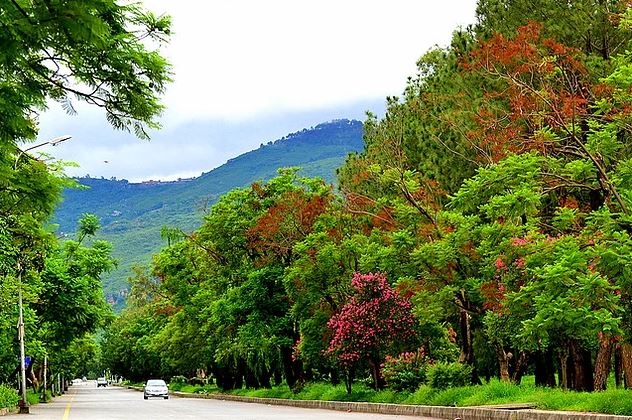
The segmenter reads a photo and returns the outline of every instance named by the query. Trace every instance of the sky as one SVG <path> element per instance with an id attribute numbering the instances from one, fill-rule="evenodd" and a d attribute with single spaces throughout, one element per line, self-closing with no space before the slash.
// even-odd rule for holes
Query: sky
<path id="1" fill-rule="evenodd" d="M 151 133 L 151 141 L 137 140 L 133 135 L 110 128 L 101 110 L 77 103 L 78 115 L 68 115 L 54 102 L 40 117 L 40 143 L 62 135 L 71 135 L 72 139 L 53 147 L 40 148 L 58 159 L 75 162 L 78 166 L 66 170 L 69 175 L 124 179 L 135 182 L 195 177 L 265 143 L 330 120 L 343 118 L 364 120 L 367 111 L 383 116 L 387 96 L 399 96 L 404 90 L 407 78 L 416 74 L 416 61 L 433 46 L 447 46 L 454 30 L 475 22 L 475 0 L 265 0 L 222 0 L 202 1 L 144 0 L 143 5 L 154 13 L 172 15 L 173 33 L 170 42 L 160 50 L 173 66 L 173 80 L 162 99 L 167 109 L 159 119 L 163 129 Z"/>

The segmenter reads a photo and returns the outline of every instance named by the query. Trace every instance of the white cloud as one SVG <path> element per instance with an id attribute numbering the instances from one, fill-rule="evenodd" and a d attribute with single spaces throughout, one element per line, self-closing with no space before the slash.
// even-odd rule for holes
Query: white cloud
<path id="1" fill-rule="evenodd" d="M 61 158 L 78 162 L 82 167 L 69 173 L 140 180 L 155 178 L 168 179 L 199 174 L 222 164 L 228 159 L 268 141 L 333 118 L 361 118 L 368 104 L 382 104 L 386 96 L 398 95 L 404 90 L 407 77 L 415 74 L 417 59 L 434 45 L 447 45 L 453 31 L 474 22 L 475 0 L 444 0 L 438 1 L 402 0 L 377 1 L 373 0 L 229 0 L 198 1 L 144 0 L 145 6 L 158 14 L 171 14 L 174 34 L 164 53 L 174 65 L 174 80 L 163 99 L 168 109 L 162 119 L 164 130 L 153 135 L 150 144 L 109 128 L 101 113 L 81 106 L 78 116 L 66 116 L 57 105 L 41 117 L 41 139 L 48 139 L 67 132 L 76 138 L 48 151 Z"/>
<path id="2" fill-rule="evenodd" d="M 174 62 L 175 82 L 167 91 L 168 117 L 180 120 L 202 117 L 244 119 L 256 114 L 339 105 L 344 103 L 397 94 L 403 90 L 406 77 L 415 73 L 415 63 L 422 54 L 436 44 L 445 45 L 456 27 L 474 22 L 475 0 L 422 1 L 418 0 L 361 1 L 357 0 L 324 0 L 314 1 L 280 0 L 182 1 L 146 0 L 144 4 L 154 12 L 172 14 L 175 36 L 165 52 Z"/>

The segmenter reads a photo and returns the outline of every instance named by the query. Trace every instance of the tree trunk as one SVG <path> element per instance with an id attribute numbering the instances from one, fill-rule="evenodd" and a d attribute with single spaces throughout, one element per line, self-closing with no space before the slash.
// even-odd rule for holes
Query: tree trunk
<path id="1" fill-rule="evenodd" d="M 283 380 L 283 376 L 280 369 L 276 368 L 273 372 L 274 382 L 275 386 L 278 386 L 282 384 Z"/>
<path id="2" fill-rule="evenodd" d="M 476 385 L 480 383 L 474 364 L 475 358 L 473 348 L 473 337 L 471 327 L 471 315 L 465 309 L 461 308 L 460 311 L 460 328 L 461 338 L 460 343 L 461 351 L 459 359 L 459 362 L 467 364 L 472 367 L 472 383 Z"/>
<path id="3" fill-rule="evenodd" d="M 528 360 L 529 358 L 526 352 L 520 351 L 517 359 L 515 365 L 512 376 L 512 382 L 518 385 L 521 383 L 521 380 L 528 366 Z"/>
<path id="4" fill-rule="evenodd" d="M 283 347 L 280 349 L 284 374 L 286 379 L 287 384 L 289 388 L 293 388 L 297 382 L 301 382 L 303 379 L 302 369 L 303 371 L 302 362 L 299 360 L 293 360 L 292 355 L 293 351 L 292 347 Z"/>
<path id="5" fill-rule="evenodd" d="M 330 372 L 330 381 L 333 386 L 339 385 L 340 381 L 339 371 L 333 368 Z"/>
<path id="6" fill-rule="evenodd" d="M 599 339 L 599 346 L 595 360 L 594 373 L 594 382 L 593 386 L 594 390 L 601 391 L 606 390 L 607 379 L 610 372 L 610 367 L 612 355 L 613 344 L 611 340 L 611 335 L 601 333 Z"/>
<path id="7" fill-rule="evenodd" d="M 624 376 L 624 380 L 626 389 L 632 388 L 632 344 L 624 343 L 621 346 L 621 356 L 623 368 Z"/>
<path id="8" fill-rule="evenodd" d="M 26 369 L 25 374 L 28 380 L 27 382 L 30 381 L 31 389 L 32 387 L 33 392 L 37 393 L 38 382 L 33 370 L 34 365 L 36 360 L 32 359 Z"/>
<path id="9" fill-rule="evenodd" d="M 373 357 L 369 357 L 369 366 L 371 371 L 372 377 L 374 384 L 374 389 L 377 391 L 384 388 L 386 384 L 381 374 L 380 365 L 380 361 Z"/>
<path id="10" fill-rule="evenodd" d="M 554 367 L 553 355 L 552 350 L 548 349 L 544 352 L 540 351 L 534 354 L 535 366 L 535 386 L 546 386 L 552 388 L 556 386 L 555 372 Z M 560 383 L 561 381 L 561 375 L 560 377 Z"/>
<path id="11" fill-rule="evenodd" d="M 352 392 L 352 388 L 354 373 L 354 369 L 350 368 L 346 370 L 345 385 L 347 393 L 347 394 L 351 394 Z"/>
<path id="12" fill-rule="evenodd" d="M 246 388 L 253 389 L 257 389 L 261 387 L 256 375 L 253 370 L 249 368 L 245 368 L 244 371 L 244 380 Z"/>
<path id="13" fill-rule="evenodd" d="M 621 345 L 617 344 L 614 349 L 614 361 L 615 379 L 615 383 L 617 388 L 621 388 L 623 383 L 623 366 L 621 354 Z"/>
<path id="14" fill-rule="evenodd" d="M 560 384 L 563 389 L 569 389 L 570 387 L 568 373 L 568 354 L 565 350 L 560 354 L 559 375 L 559 380 Z"/>
<path id="15" fill-rule="evenodd" d="M 577 340 L 571 340 L 569 345 L 573 372 L 573 379 L 574 385 L 572 389 L 578 391 L 592 391 L 594 390 L 593 386 L 594 384 L 592 372 L 592 366 L 590 358 L 590 353 L 583 349 Z"/>
<path id="16" fill-rule="evenodd" d="M 509 362 L 511 354 L 506 352 L 502 346 L 498 343 L 494 343 L 494 348 L 497 358 L 499 365 L 499 372 L 500 380 L 504 382 L 510 382 L 509 367 Z"/>
<path id="17" fill-rule="evenodd" d="M 237 364 L 234 371 L 234 389 L 242 389 L 243 387 L 244 381 L 245 361 L 241 358 L 237 360 Z"/>
<path id="18" fill-rule="evenodd" d="M 223 391 L 235 389 L 235 377 L 231 369 L 224 368 L 216 368 L 213 375 L 217 378 L 216 383 Z"/>

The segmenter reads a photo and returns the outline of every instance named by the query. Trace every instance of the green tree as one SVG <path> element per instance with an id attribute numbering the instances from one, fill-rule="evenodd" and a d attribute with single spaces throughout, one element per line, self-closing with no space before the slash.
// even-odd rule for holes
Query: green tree
<path id="1" fill-rule="evenodd" d="M 5 2 L 0 22 L 3 29 L 0 42 L 4 47 L 0 56 L 0 76 L 3 100 L 2 112 L 5 117 L 0 124 L 0 138 L 3 145 L 14 145 L 17 140 L 33 140 L 37 132 L 35 115 L 46 107 L 50 99 L 61 102 L 69 113 L 74 113 L 72 98 L 103 108 L 110 123 L 116 128 L 132 130 L 140 137 L 147 137 L 145 127 L 156 127 L 154 119 L 162 109 L 157 98 L 169 80 L 169 67 L 164 58 L 148 47 L 147 40 L 164 41 L 169 34 L 170 17 L 158 17 L 144 10 L 137 4 L 121 4 L 107 0 L 57 3 L 42 1 L 18 1 Z"/>
<path id="2" fill-rule="evenodd" d="M 15 0 L 3 3 L 0 15 L 0 42 L 3 46 L 0 56 L 0 200 L 0 275 L 3 280 L 0 303 L 3 308 L 13 303 L 6 314 L 13 314 L 18 288 L 23 289 L 29 352 L 39 358 L 49 349 L 63 350 L 89 332 L 93 332 L 107 321 L 109 310 L 102 296 L 99 275 L 111 268 L 110 245 L 96 241 L 89 247 L 81 246 L 82 238 L 93 233 L 99 224 L 86 218 L 77 242 L 69 241 L 60 246 L 44 226 L 59 200 L 63 188 L 73 184 L 63 174 L 63 163 L 41 160 L 29 154 L 22 144 L 34 141 L 38 134 L 37 117 L 53 101 L 59 101 L 70 114 L 74 113 L 73 99 L 103 108 L 108 121 L 116 128 L 133 131 L 138 137 L 147 138 L 147 128 L 158 127 L 155 119 L 163 109 L 157 98 L 169 80 L 170 65 L 149 45 L 164 41 L 169 33 L 170 18 L 154 16 L 135 4 L 121 4 L 107 0 L 59 2 Z M 16 358 L 11 349 L 16 345 L 7 345 L 0 354 L 1 376 L 5 380 L 10 370 L 8 360 Z M 11 323 L 1 326 L 1 341 L 9 344 L 13 335 Z M 54 363 L 61 367 L 60 354 Z"/>
<path id="3" fill-rule="evenodd" d="M 41 274 L 41 289 L 38 302 L 34 306 L 43 330 L 47 333 L 42 337 L 52 346 L 64 349 L 75 339 L 81 337 L 87 333 L 94 333 L 105 325 L 111 318 L 111 310 L 104 297 L 100 276 L 115 267 L 115 262 L 111 255 L 111 245 L 104 241 L 96 240 L 90 247 L 80 245 L 79 241 L 67 240 L 54 252 L 47 257 L 44 269 Z M 89 221 L 99 220 L 93 215 L 87 215 L 79 221 L 79 226 L 92 225 Z M 94 235 L 97 231 L 91 228 L 87 231 L 81 229 L 77 236 L 80 241 L 87 235 Z"/>
<path id="4" fill-rule="evenodd" d="M 551 0 L 480 0 L 477 4 L 477 11 L 478 23 L 476 30 L 484 37 L 490 37 L 494 32 L 509 36 L 515 35 L 517 28 L 527 24 L 531 21 L 539 22 L 544 25 L 545 35 L 576 49 L 582 50 L 587 54 L 593 55 L 606 60 L 623 51 L 626 39 L 618 29 L 619 14 L 624 12 L 626 7 L 625 3 L 615 0 L 577 0 L 562 2 Z"/>

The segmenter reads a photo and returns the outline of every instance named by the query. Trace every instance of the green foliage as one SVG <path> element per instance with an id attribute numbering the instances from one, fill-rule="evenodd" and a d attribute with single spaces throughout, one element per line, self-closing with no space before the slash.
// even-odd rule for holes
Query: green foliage
<path id="1" fill-rule="evenodd" d="M 104 287 L 109 300 L 122 303 L 124 298 L 123 292 L 129 288 L 127 280 L 134 265 L 148 265 L 153 254 L 158 252 L 167 241 L 161 237 L 164 226 L 189 233 L 202 225 L 204 215 L 218 198 L 232 189 L 245 187 L 256 181 L 264 181 L 276 177 L 278 168 L 300 166 L 303 176 L 322 178 L 334 184 L 336 170 L 348 154 L 360 150 L 362 145 L 363 124 L 358 121 L 340 120 L 321 124 L 309 129 L 294 133 L 230 160 L 225 164 L 197 178 L 171 182 L 148 182 L 136 184 L 123 180 L 113 180 L 94 178 L 79 178 L 79 182 L 88 189 L 64 189 L 64 200 L 57 209 L 53 220 L 63 234 L 71 234 L 79 229 L 76 222 L 84 213 L 94 213 L 100 219 L 102 226 L 98 237 L 113 243 L 113 255 L 119 262 L 118 267 L 104 277 Z"/>
<path id="2" fill-rule="evenodd" d="M 86 236 L 94 236 L 100 228 L 99 220 L 97 216 L 93 214 L 86 214 L 79 220 L 78 233 L 78 242 L 81 243 Z"/>
<path id="3" fill-rule="evenodd" d="M 34 305 L 41 320 L 44 324 L 42 338 L 63 348 L 69 345 L 74 339 L 79 338 L 88 333 L 93 333 L 107 324 L 111 316 L 111 311 L 103 296 L 100 276 L 111 269 L 115 265 L 111 255 L 111 245 L 104 241 L 94 241 L 90 247 L 80 245 L 79 241 L 68 240 L 48 256 L 41 274 L 42 285 L 40 302 Z M 78 235 L 83 240 L 88 234 L 94 234 L 98 228 L 98 219 L 93 215 L 87 215 L 79 222 L 87 228 Z"/>
<path id="4" fill-rule="evenodd" d="M 16 406 L 19 400 L 19 396 L 14 388 L 0 383 L 0 408 L 12 408 Z"/>
<path id="5" fill-rule="evenodd" d="M 105 337 L 111 365 L 130 375 L 191 373 L 199 369 L 212 372 L 220 389 L 257 389 L 254 395 L 265 396 L 273 381 L 286 380 L 287 388 L 272 390 L 277 395 L 311 392 L 305 377 L 343 379 L 346 395 L 337 395 L 340 384 L 326 392 L 339 399 L 390 400 L 393 389 L 376 395 L 364 388 L 350 389 L 354 380 L 366 380 L 370 368 L 374 387 L 381 385 L 380 362 L 406 344 L 423 345 L 435 362 L 428 369 L 390 359 L 386 377 L 392 388 L 414 390 L 425 378 L 429 386 L 422 386 L 409 398 L 437 404 L 460 405 L 520 397 L 513 385 L 493 381 L 485 387 L 463 387 L 481 377 L 497 375 L 505 381 L 517 381 L 536 360 L 537 383 L 549 383 L 559 365 L 561 386 L 578 390 L 604 388 L 614 343 L 626 348 L 632 337 L 631 253 L 632 203 L 630 59 L 624 48 L 630 46 L 629 17 L 622 2 L 576 2 L 484 0 L 478 4 L 478 25 L 454 34 L 450 47 L 429 51 L 418 63 L 418 75 L 409 79 L 402 98 L 388 98 L 385 118 L 369 117 L 365 125 L 365 148 L 360 154 L 350 155 L 339 171 L 341 195 L 337 197 L 323 181 L 300 179 L 295 169 L 284 170 L 275 178 L 230 191 L 239 184 L 206 187 L 210 174 L 190 182 L 192 194 L 215 203 L 198 229 L 173 241 L 154 258 L 150 270 L 134 277 L 129 307 Z M 168 195 L 177 197 L 181 183 L 148 185 L 162 199 L 144 202 L 146 218 L 165 216 L 164 208 L 192 207 L 193 201 L 170 202 Z M 349 286 L 345 280 L 353 273 L 384 272 L 379 288 Z M 288 158 L 303 153 L 284 140 L 261 148 L 260 159 L 278 147 Z M 564 393 L 544 403 L 585 409 L 589 404 L 583 394 L 570 406 Z M 119 209 L 110 209 L 118 222 L 110 232 L 126 232 L 131 221 Z M 525 23 L 525 19 L 548 17 L 541 22 Z M 255 158 L 256 154 L 243 156 L 230 163 Z M 334 355 L 340 367 L 325 356 Z M 41 286 L 33 278 L 32 291 Z"/>
<path id="6" fill-rule="evenodd" d="M 0 56 L 0 80 L 3 87 L 3 115 L 12 115 L 0 123 L 0 138 L 3 143 L 20 139 L 33 139 L 37 130 L 33 115 L 45 108 L 49 99 L 59 101 L 69 113 L 75 113 L 70 97 L 104 108 L 108 121 L 116 128 L 134 131 L 139 137 L 147 137 L 145 127 L 157 127 L 154 118 L 163 110 L 157 99 L 169 80 L 170 67 L 160 55 L 146 46 L 146 39 L 158 41 L 166 39 L 169 32 L 170 17 L 158 18 L 135 4 L 120 5 L 111 1 L 94 0 L 83 2 L 62 3 L 30 2 L 10 2 L 4 7 L 0 22 L 7 30 L 3 32 L 0 42 L 4 47 Z"/>
<path id="7" fill-rule="evenodd" d="M 103 365 L 109 368 L 112 372 L 116 372 L 131 380 L 141 381 L 151 377 L 164 376 L 160 364 L 160 354 L 151 344 L 151 339 L 166 322 L 164 316 L 159 317 L 147 308 L 126 312 L 119 316 L 105 331 L 102 343 L 102 355 Z"/>
<path id="8" fill-rule="evenodd" d="M 400 354 L 396 357 L 387 356 L 382 368 L 382 373 L 388 387 L 396 391 L 401 391 L 406 390 L 411 392 L 416 390 L 421 385 L 425 383 L 428 369 L 428 361 L 422 352 L 413 353 L 409 352 Z"/>
<path id="9" fill-rule="evenodd" d="M 92 368 L 77 360 L 77 352 L 90 359 L 98 356 L 94 342 L 86 335 L 105 325 L 109 319 L 110 310 L 103 297 L 100 276 L 113 267 L 110 244 L 97 240 L 89 246 L 81 245 L 84 239 L 95 234 L 99 224 L 95 216 L 88 215 L 82 219 L 77 241 L 58 242 L 49 228 L 45 227 L 60 199 L 63 188 L 75 185 L 62 174 L 65 163 L 51 160 L 45 155 L 32 154 L 32 150 L 47 143 L 29 146 L 36 138 L 38 131 L 38 116 L 52 100 L 60 102 L 69 113 L 74 113 L 71 97 L 103 108 L 110 123 L 116 128 L 133 131 L 140 137 L 146 137 L 146 127 L 158 127 L 155 118 L 162 109 L 157 97 L 169 80 L 169 66 L 159 54 L 146 47 L 147 40 L 165 40 L 169 29 L 169 17 L 157 18 L 137 5 L 123 5 L 110 1 L 95 0 L 82 2 L 11 1 L 3 3 L 0 23 L 4 29 L 0 35 L 0 131 L 0 276 L 0 306 L 4 320 L 0 325 L 0 378 L 3 383 L 15 368 L 17 356 L 14 342 L 18 291 L 23 297 L 27 352 L 37 365 L 48 355 L 49 371 L 69 375 Z"/>
<path id="10" fill-rule="evenodd" d="M 456 387 L 465 386 L 471 383 L 472 373 L 472 367 L 461 363 L 443 363 L 439 362 L 428 367 L 427 378 L 428 376 L 428 385 L 433 388 L 440 389 L 452 388 Z"/>
<path id="11" fill-rule="evenodd" d="M 569 46 L 581 49 L 587 54 L 598 56 L 606 59 L 616 54 L 625 48 L 625 35 L 618 30 L 616 21 L 607 18 L 621 12 L 623 5 L 615 1 L 595 2 L 591 0 L 576 0 L 572 2 L 560 2 L 553 0 L 539 0 L 535 1 L 518 0 L 482 0 L 477 3 L 477 15 L 479 23 L 476 30 L 482 36 L 490 36 L 492 32 L 499 32 L 506 35 L 514 34 L 517 27 L 524 25 L 531 21 L 543 22 L 546 35 L 560 41 Z"/>
<path id="12" fill-rule="evenodd" d="M 60 370 L 63 371 L 64 375 L 70 378 L 84 377 L 96 377 L 100 376 L 104 369 L 100 364 L 101 358 L 101 350 L 96 337 L 91 335 L 77 338 L 70 343 L 63 353 L 54 355 L 55 361 L 54 365 L 58 365 Z"/>

